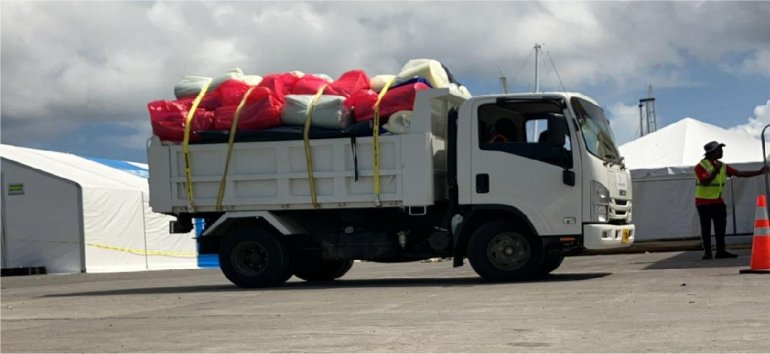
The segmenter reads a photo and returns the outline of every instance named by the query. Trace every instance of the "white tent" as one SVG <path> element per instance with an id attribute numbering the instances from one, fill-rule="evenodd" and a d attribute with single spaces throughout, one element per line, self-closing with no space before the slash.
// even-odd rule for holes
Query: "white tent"
<path id="1" fill-rule="evenodd" d="M 703 146 L 710 141 L 715 140 L 725 144 L 723 161 L 740 170 L 757 170 L 763 165 L 761 141 L 743 133 L 728 130 L 690 118 L 685 118 L 650 134 L 620 146 L 621 155 L 625 157 L 625 163 L 631 172 L 634 191 L 633 205 L 634 209 L 633 220 L 637 227 L 637 240 L 648 240 L 699 237 L 700 231 L 697 214 L 694 202 L 694 190 L 695 180 L 693 168 L 703 157 Z M 762 176 L 750 178 L 731 178 L 725 186 L 724 198 L 728 209 L 727 234 L 752 234 L 756 196 L 765 192 L 765 180 Z"/>
<path id="2" fill-rule="evenodd" d="M 152 212 L 149 206 L 148 184 L 145 178 L 70 154 L 24 148 L 0 144 L 0 154 L 2 161 L 2 267 L 7 268 L 45 266 L 48 273 L 105 272 L 191 268 L 197 268 L 196 248 L 192 233 L 184 235 L 167 233 L 170 217 Z"/>

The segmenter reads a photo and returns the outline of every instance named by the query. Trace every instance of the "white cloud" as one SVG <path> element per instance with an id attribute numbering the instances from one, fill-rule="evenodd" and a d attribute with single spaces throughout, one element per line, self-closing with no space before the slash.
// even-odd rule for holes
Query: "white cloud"
<path id="1" fill-rule="evenodd" d="M 197 50 L 196 58 L 203 62 L 217 64 L 217 66 L 226 65 L 236 65 L 247 60 L 247 56 L 245 55 L 238 49 L 236 41 L 231 39 L 223 40 L 209 39 L 202 42 Z"/>
<path id="2" fill-rule="evenodd" d="M 754 109 L 753 116 L 748 118 L 748 123 L 747 123 L 730 128 L 729 130 L 737 131 L 746 133 L 760 140 L 762 131 L 766 125 L 770 124 L 770 98 L 764 105 L 757 105 Z"/>
<path id="3" fill-rule="evenodd" d="M 156 2 L 146 11 L 147 17 L 154 26 L 161 31 L 164 31 L 168 33 L 181 33 L 188 30 L 188 25 L 186 20 L 181 13 L 174 8 L 172 4 L 161 2 Z"/>
<path id="4" fill-rule="evenodd" d="M 742 67 L 743 71 L 749 74 L 758 74 L 770 77 L 770 50 L 763 50 L 755 53 L 749 57 L 743 62 Z"/>
<path id="5" fill-rule="evenodd" d="M 728 52 L 739 51 L 749 58 L 742 64 L 745 72 L 769 73 L 770 8 L 763 3 L 617 2 L 427 2 L 417 5 L 401 2 L 69 2 L 2 2 L 2 141 L 23 144 L 34 130 L 36 139 L 88 131 L 80 125 L 92 122 L 149 126 L 145 104 L 152 99 L 170 98 L 174 83 L 186 74 L 216 76 L 238 65 L 251 75 L 293 70 L 336 75 L 355 67 L 373 74 L 394 73 L 410 58 L 429 57 L 442 60 L 462 82 L 496 82 L 501 67 L 514 84 L 526 86 L 532 79 L 530 72 L 516 73 L 536 42 L 545 44 L 568 91 L 594 85 L 610 85 L 618 91 L 637 88 L 640 83 L 654 82 L 657 87 L 690 85 L 698 79 L 687 75 L 687 59 L 719 63 Z M 560 89 L 553 77 L 543 77 L 543 90 Z M 634 114 L 626 109 L 615 105 L 616 117 Z M 628 117 L 616 123 L 621 128 Z"/>

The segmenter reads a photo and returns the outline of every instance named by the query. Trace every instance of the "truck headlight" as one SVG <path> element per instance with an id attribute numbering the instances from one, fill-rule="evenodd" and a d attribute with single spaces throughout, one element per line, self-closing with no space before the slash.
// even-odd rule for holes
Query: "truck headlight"
<path id="1" fill-rule="evenodd" d="M 608 214 L 608 209 L 610 202 L 610 194 L 608 189 L 602 184 L 596 181 L 592 181 L 591 188 L 591 202 L 592 218 L 590 219 L 600 222 L 608 222 L 609 219 Z"/>

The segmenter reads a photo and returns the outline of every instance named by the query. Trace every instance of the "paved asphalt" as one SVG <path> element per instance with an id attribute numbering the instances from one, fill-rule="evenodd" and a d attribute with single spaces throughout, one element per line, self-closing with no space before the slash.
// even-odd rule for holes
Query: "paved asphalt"
<path id="1" fill-rule="evenodd" d="M 293 278 L 284 286 L 275 289 L 245 290 L 232 286 L 217 269 L 105 274 L 93 274 L 2 277 L 1 352 L 662 352 L 770 352 L 770 275 L 738 274 L 748 263 L 748 250 L 739 250 L 740 259 L 701 261 L 697 251 L 584 256 L 568 258 L 555 274 L 541 281 L 500 284 L 483 283 L 468 265 L 453 270 L 450 262 L 389 264 L 359 263 L 341 280 L 325 283 L 308 283 Z"/>

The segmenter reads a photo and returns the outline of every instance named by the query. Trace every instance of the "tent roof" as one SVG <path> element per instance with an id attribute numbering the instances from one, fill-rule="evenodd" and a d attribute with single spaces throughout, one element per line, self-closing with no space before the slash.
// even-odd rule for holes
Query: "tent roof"
<path id="1" fill-rule="evenodd" d="M 0 144 L 0 156 L 4 158 L 51 174 L 77 183 L 82 186 L 140 190 L 144 191 L 148 190 L 147 180 L 143 178 L 72 154 L 27 148 L 4 144 Z"/>
<path id="2" fill-rule="evenodd" d="M 652 169 L 656 168 L 693 166 L 699 162 L 704 156 L 703 146 L 710 141 L 715 140 L 725 144 L 723 161 L 729 163 L 737 163 L 762 161 L 762 149 L 761 140 L 752 137 L 742 132 L 731 131 L 691 118 L 684 118 L 657 131 L 632 141 L 619 147 L 621 155 L 625 157 L 625 164 L 630 169 Z"/>
<path id="3" fill-rule="evenodd" d="M 100 163 L 119 170 L 123 171 L 148 179 L 149 177 L 148 165 L 142 163 L 127 161 L 110 159 L 93 157 L 84 156 L 86 159 Z"/>

